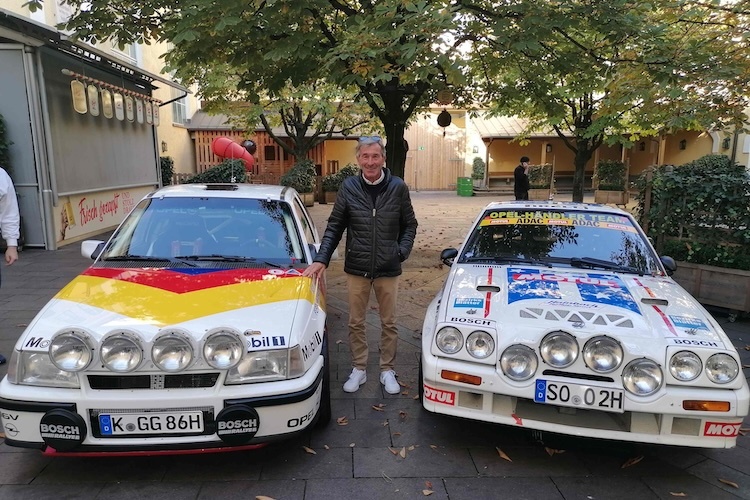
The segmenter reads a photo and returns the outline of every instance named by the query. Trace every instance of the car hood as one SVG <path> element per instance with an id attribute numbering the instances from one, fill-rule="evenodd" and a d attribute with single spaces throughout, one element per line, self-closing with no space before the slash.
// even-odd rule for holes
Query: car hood
<path id="1" fill-rule="evenodd" d="M 61 330 L 71 328 L 84 329 L 97 340 L 113 330 L 128 330 L 136 332 L 148 342 L 164 327 L 179 328 L 198 340 L 217 327 L 232 328 L 248 336 L 257 335 L 267 343 L 266 347 L 288 347 L 299 341 L 294 336 L 296 322 L 307 320 L 313 305 L 324 307 L 322 294 L 315 293 L 311 279 L 302 277 L 298 270 L 262 269 L 163 269 L 103 268 L 91 267 L 63 288 L 40 312 L 19 339 L 18 349 L 47 350 L 51 336 Z"/>
<path id="2" fill-rule="evenodd" d="M 526 267 L 455 264 L 444 290 L 441 320 L 445 322 L 497 327 L 505 339 L 513 337 L 517 340 L 539 340 L 530 338 L 559 328 L 568 329 L 604 330 L 620 338 L 651 339 L 658 344 L 702 346 L 723 349 L 733 349 L 719 326 L 689 294 L 670 278 L 665 276 L 643 276 L 606 272 Z"/>

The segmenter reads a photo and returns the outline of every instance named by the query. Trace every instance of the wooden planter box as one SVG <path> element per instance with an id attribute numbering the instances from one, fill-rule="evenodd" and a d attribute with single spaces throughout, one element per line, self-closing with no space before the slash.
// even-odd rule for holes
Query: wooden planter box
<path id="1" fill-rule="evenodd" d="M 325 191 L 325 203 L 327 204 L 331 204 L 335 203 L 337 195 L 337 191 L 329 192 L 330 191 Z"/>
<path id="2" fill-rule="evenodd" d="M 528 190 L 529 200 L 550 200 L 551 189 L 539 189 L 533 188 Z"/>
<path id="3" fill-rule="evenodd" d="M 629 191 L 620 191 L 600 190 L 596 189 L 594 199 L 595 203 L 606 204 L 626 205 L 629 201 Z"/>
<path id="4" fill-rule="evenodd" d="M 750 271 L 740 270 L 682 262 L 677 262 L 677 270 L 672 277 L 702 304 L 715 306 L 743 312 L 750 312 Z"/>
<path id="5" fill-rule="evenodd" d="M 300 193 L 300 196 L 305 206 L 310 207 L 314 206 L 315 198 L 315 196 L 313 192 L 309 192 L 311 193 Z"/>

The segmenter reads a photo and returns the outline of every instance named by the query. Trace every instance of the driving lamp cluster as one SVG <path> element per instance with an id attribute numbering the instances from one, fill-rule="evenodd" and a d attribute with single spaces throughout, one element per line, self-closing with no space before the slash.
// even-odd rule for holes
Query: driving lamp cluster
<path id="1" fill-rule="evenodd" d="M 136 335 L 127 331 L 115 331 L 105 336 L 98 347 L 99 358 L 104 368 L 116 373 L 128 373 L 137 369 L 144 361 L 144 349 L 141 339 Z M 80 330 L 70 330 L 56 334 L 51 340 L 49 348 L 49 356 L 52 363 L 61 370 L 67 372 L 79 372 L 89 367 L 94 358 L 94 343 L 89 335 Z M 150 355 L 154 366 L 163 371 L 170 373 L 180 372 L 192 364 L 196 359 L 195 349 L 188 334 L 179 330 L 166 330 L 158 335 L 151 344 Z M 207 364 L 213 368 L 223 370 L 232 368 L 241 361 L 246 346 L 239 333 L 226 329 L 218 329 L 209 333 L 203 343 L 202 354 Z"/>
<path id="2" fill-rule="evenodd" d="M 485 359 L 492 355 L 495 349 L 495 342 L 493 337 L 488 332 L 480 330 L 475 331 L 469 334 L 465 342 L 461 331 L 454 327 L 448 326 L 439 330 L 436 337 L 437 346 L 444 354 L 455 354 L 465 347 L 469 355 L 477 359 Z"/>
<path id="3" fill-rule="evenodd" d="M 52 338 L 47 352 L 29 351 L 14 351 L 7 377 L 11 383 L 50 387 L 79 388 L 80 384 L 77 374 L 98 361 L 103 368 L 115 373 L 126 374 L 139 369 L 148 363 L 147 369 L 155 368 L 167 373 L 177 373 L 203 360 L 209 367 L 220 370 L 226 370 L 225 385 L 245 384 L 296 378 L 302 376 L 305 370 L 302 352 L 299 345 L 286 349 L 275 349 L 246 352 L 245 338 L 238 332 L 229 328 L 217 328 L 209 332 L 199 346 L 188 333 L 177 329 L 167 329 L 161 332 L 150 342 L 145 342 L 135 333 L 123 330 L 111 332 L 102 338 L 98 346 L 91 335 L 80 329 L 67 329 L 57 333 Z"/>
<path id="4" fill-rule="evenodd" d="M 735 380 L 740 371 L 738 362 L 730 355 L 723 353 L 716 353 L 707 358 L 705 365 L 705 374 L 710 381 L 717 384 L 727 384 Z M 690 351 L 679 351 L 671 357 L 669 365 L 670 374 L 678 381 L 687 382 L 696 379 L 704 370 L 703 362 L 698 355 Z"/>

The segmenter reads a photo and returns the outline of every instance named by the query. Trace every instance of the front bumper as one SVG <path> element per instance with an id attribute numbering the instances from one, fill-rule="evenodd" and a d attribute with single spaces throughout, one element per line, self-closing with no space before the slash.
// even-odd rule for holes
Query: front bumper
<path id="1" fill-rule="evenodd" d="M 532 430 L 538 430 L 568 435 L 634 442 L 709 448 L 730 448 L 735 446 L 738 433 L 750 403 L 750 393 L 746 385 L 737 390 L 674 387 L 670 385 L 663 397 L 641 401 L 625 391 L 624 398 L 624 412 L 620 413 L 596 410 L 565 407 L 535 402 L 533 379 L 526 387 L 511 386 L 494 366 L 483 365 L 439 358 L 423 351 L 422 355 L 423 385 L 424 390 L 423 405 L 427 411 L 475 420 L 523 427 Z M 683 400 L 696 400 L 729 401 L 730 412 L 702 412 L 683 410 Z M 440 374 L 444 370 L 481 377 L 481 384 L 476 386 L 444 379 Z"/>
<path id="2" fill-rule="evenodd" d="M 47 453 L 84 454 L 88 453 L 139 454 L 176 453 L 233 450 L 251 447 L 290 437 L 303 431 L 313 423 L 320 407 L 323 381 L 323 357 L 318 360 L 302 377 L 290 380 L 230 386 L 217 383 L 214 387 L 201 389 L 122 390 L 60 389 L 13 385 L 5 379 L 0 383 L 0 417 L 8 445 L 41 449 Z M 170 432 L 114 436 L 104 424 L 105 419 L 118 414 L 165 415 L 201 415 L 202 428 L 194 431 Z"/>

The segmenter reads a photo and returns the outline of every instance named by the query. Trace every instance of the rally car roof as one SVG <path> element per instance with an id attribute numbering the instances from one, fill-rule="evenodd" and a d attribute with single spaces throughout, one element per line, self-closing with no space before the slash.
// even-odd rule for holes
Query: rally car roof
<path id="1" fill-rule="evenodd" d="M 546 210 L 576 210 L 615 214 L 620 215 L 629 215 L 628 212 L 618 208 L 602 204 L 569 202 L 549 201 L 530 201 L 517 200 L 513 201 L 491 202 L 483 210 L 525 210 L 529 211 Z"/>
<path id="2" fill-rule="evenodd" d="M 295 191 L 289 187 L 277 185 L 252 184 L 230 183 L 217 183 L 215 184 L 184 184 L 167 186 L 150 193 L 149 197 L 153 198 L 164 197 L 193 197 L 197 196 L 204 197 L 238 198 L 243 198 L 252 199 L 291 200 Z"/>

